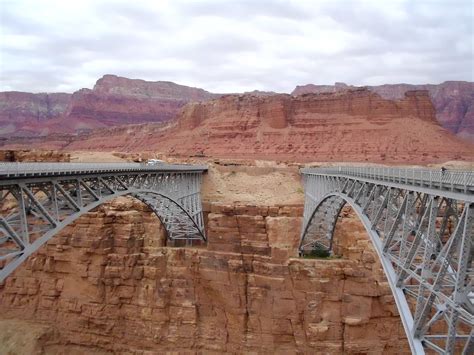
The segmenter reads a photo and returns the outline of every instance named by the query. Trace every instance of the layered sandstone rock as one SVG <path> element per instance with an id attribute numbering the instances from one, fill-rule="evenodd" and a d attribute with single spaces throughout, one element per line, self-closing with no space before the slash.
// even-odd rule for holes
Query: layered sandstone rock
<path id="1" fill-rule="evenodd" d="M 354 247 L 346 259 L 322 260 L 292 259 L 298 239 L 301 207 L 233 205 L 209 205 L 208 249 L 164 247 L 159 223 L 145 207 L 126 199 L 119 200 L 86 215 L 42 248 L 0 286 L 0 328 L 21 324 L 25 333 L 30 325 L 37 336 L 36 345 L 31 347 L 40 353 L 61 353 L 73 351 L 92 353 L 152 353 L 168 351 L 204 352 L 319 353 L 408 353 L 407 344 L 387 282 L 375 271 L 380 269 L 374 258 L 361 258 L 359 254 L 373 253 L 365 244 L 354 241 Z M 22 336 L 2 333 L 6 340 L 0 346 L 17 352 L 11 340 Z M 228 250 L 226 245 L 238 245 L 237 249 Z"/>
<path id="2" fill-rule="evenodd" d="M 98 80 L 93 90 L 84 89 L 78 91 L 73 95 L 64 93 L 36 94 L 21 92 L 0 92 L 0 136 L 38 136 L 59 133 L 73 133 L 89 131 L 108 126 L 134 123 L 167 121 L 173 119 L 185 104 L 192 101 L 205 101 L 221 96 L 203 90 L 161 81 L 155 82 L 120 77 L 113 75 L 106 75 Z M 415 85 L 401 84 L 373 86 L 367 88 L 387 99 L 402 100 L 406 91 L 421 90 L 428 90 L 436 110 L 436 117 L 443 127 L 462 138 L 473 141 L 474 131 L 474 82 L 449 81 L 438 85 Z M 299 95 L 310 93 L 323 93 L 345 91 L 355 88 L 340 82 L 333 85 L 306 85 L 296 87 L 292 94 Z M 264 97 L 274 96 L 276 93 L 253 91 L 248 95 Z M 275 118 L 272 122 L 277 123 Z"/>
<path id="3" fill-rule="evenodd" d="M 168 82 L 153 82 L 129 79 L 112 75 L 106 75 L 98 80 L 93 90 L 82 89 L 71 95 L 63 93 L 53 94 L 34 94 L 19 92 L 6 92 L 0 93 L 0 136 L 44 136 L 56 133 L 79 133 L 117 125 L 150 122 L 162 122 L 172 120 L 185 104 L 192 101 L 203 101 L 220 96 L 201 89 L 189 87 Z"/>
<path id="4" fill-rule="evenodd" d="M 187 102 L 179 99 L 156 99 L 145 98 L 115 94 L 111 95 L 87 89 L 83 89 L 73 94 L 71 104 L 66 113 L 66 119 L 76 121 L 81 121 L 88 120 L 97 121 L 97 127 L 89 127 L 91 128 L 106 127 L 115 125 L 148 122 L 155 122 L 166 121 L 174 118 L 179 109 Z"/>
<path id="5" fill-rule="evenodd" d="M 97 81 L 93 89 L 94 92 L 104 95 L 114 95 L 141 98 L 144 99 L 161 99 L 180 100 L 185 102 L 194 101 L 206 101 L 219 95 L 209 93 L 202 89 L 185 86 L 166 81 L 147 81 L 139 79 L 130 79 L 113 75 L 105 75 Z"/>
<path id="6" fill-rule="evenodd" d="M 209 239 L 208 250 L 267 256 L 276 261 L 285 261 L 290 257 L 297 257 L 297 251 L 300 227 L 302 222 L 301 218 L 304 208 L 300 205 L 291 206 L 283 205 L 262 206 L 258 205 L 220 204 L 211 204 L 207 220 Z"/>
<path id="7" fill-rule="evenodd" d="M 460 137 L 470 141 L 474 143 L 474 83 L 461 81 L 448 81 L 437 85 L 430 85 L 389 84 L 377 86 L 367 86 L 368 89 L 388 99 L 401 99 L 407 91 L 418 90 L 428 90 L 436 111 L 436 117 L 443 127 Z M 333 85 L 316 85 L 310 84 L 296 87 L 292 94 L 295 95 L 301 95 L 309 93 L 318 93 L 337 92 L 347 90 L 355 87 L 340 83 Z"/>
<path id="8" fill-rule="evenodd" d="M 52 150 L 0 150 L 0 161 L 3 162 L 70 162 L 70 154 L 65 152 L 61 152 Z"/>
<path id="9" fill-rule="evenodd" d="M 99 79 L 92 90 L 84 89 L 74 93 L 71 104 L 66 114 L 68 120 L 80 120 L 88 119 L 97 120 L 105 126 L 146 122 L 157 122 L 168 121 L 174 118 L 180 109 L 187 103 L 191 101 L 205 101 L 217 96 L 204 90 L 175 84 L 171 82 L 151 82 L 142 80 L 125 78 L 112 75 L 106 75 Z"/>
<path id="10" fill-rule="evenodd" d="M 136 126 L 94 133 L 73 142 L 65 148 L 72 150 L 91 149 L 96 150 L 159 151 L 168 155 L 187 156 L 199 155 L 203 156 L 245 158 L 297 161 L 355 161 L 421 163 L 455 160 L 474 160 L 474 145 L 461 141 L 438 125 L 434 116 L 434 110 L 426 92 L 422 91 L 407 92 L 402 100 L 394 101 L 385 99 L 368 90 L 358 89 L 328 94 L 310 94 L 293 97 L 286 95 L 275 95 L 266 97 L 249 95 L 228 95 L 208 102 L 188 104 L 179 116 L 176 125 L 167 127 L 150 125 Z"/>
<path id="11" fill-rule="evenodd" d="M 426 91 L 407 91 L 401 100 L 387 100 L 367 89 L 356 89 L 322 94 L 307 94 L 294 97 L 287 95 L 257 96 L 251 95 L 227 95 L 215 100 L 189 104 L 183 108 L 176 121 L 168 124 L 144 124 L 100 130 L 68 139 L 60 137 L 56 140 L 52 137 L 29 144 L 45 149 L 50 146 L 70 150 L 117 151 L 130 152 L 158 152 L 163 155 L 180 157 L 202 156 L 260 159 L 300 162 L 317 161 L 342 161 L 425 164 L 454 160 L 474 161 L 474 145 L 458 139 L 440 126 L 434 116 L 434 110 Z M 23 141 L 9 141 L 4 148 L 21 148 L 27 143 Z"/>
<path id="12" fill-rule="evenodd" d="M 19 135 L 28 136 L 40 134 L 42 130 L 46 127 L 45 122 L 62 116 L 66 111 L 71 99 L 71 95 L 64 93 L 42 93 L 36 94 L 21 92 L 16 92 L 0 92 L 0 136 L 8 137 L 12 135 Z"/>

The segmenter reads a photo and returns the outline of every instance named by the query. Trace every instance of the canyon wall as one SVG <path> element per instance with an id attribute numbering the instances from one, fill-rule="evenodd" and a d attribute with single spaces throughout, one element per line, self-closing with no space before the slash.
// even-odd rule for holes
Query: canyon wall
<path id="1" fill-rule="evenodd" d="M 125 89 L 116 91 L 123 81 L 129 83 L 128 79 L 107 76 L 100 80 L 94 91 L 84 90 L 73 95 L 74 99 L 68 112 L 82 119 L 60 119 L 64 122 L 84 122 L 82 133 L 77 135 L 51 135 L 44 137 L 8 139 L 3 141 L 3 149 L 23 149 L 28 148 L 49 149 L 134 152 L 149 152 L 181 158 L 196 156 L 206 157 L 277 160 L 299 162 L 332 161 L 417 164 L 440 163 L 452 160 L 474 161 L 474 144 L 461 140 L 439 125 L 427 91 L 407 91 L 399 101 L 386 99 L 368 89 L 345 89 L 329 93 L 292 95 L 225 95 L 217 99 L 189 103 L 180 110 L 176 119 L 162 123 L 147 123 L 89 130 L 89 123 L 113 126 L 119 122 L 132 122 L 138 116 L 145 120 L 157 118 L 160 112 L 166 116 L 166 105 L 157 105 L 157 111 L 150 110 L 150 105 L 138 104 L 139 100 L 170 100 L 177 89 L 170 84 L 161 91 L 151 84 L 141 81 Z M 188 87 L 182 93 L 183 97 L 204 99 L 205 95 Z M 135 110 L 136 116 L 127 114 L 129 109 Z M 103 114 L 98 122 L 93 118 Z M 121 99 L 115 97 L 117 91 Z"/>
<path id="2" fill-rule="evenodd" d="M 155 99 L 113 94 L 106 94 L 93 90 L 83 89 L 74 93 L 72 97 L 72 101 L 65 115 L 65 119 L 71 120 L 78 122 L 90 120 L 99 122 L 97 126 L 89 128 L 100 128 L 124 124 L 129 124 L 147 122 L 158 122 L 170 120 L 175 117 L 179 110 L 187 101 L 176 99 Z"/>
<path id="3" fill-rule="evenodd" d="M 208 352 L 313 353 L 410 353 L 392 296 L 368 241 L 355 221 L 347 218 L 348 225 L 339 229 L 340 239 L 351 239 L 345 258 L 329 260 L 301 259 L 295 258 L 300 226 L 302 206 L 222 204 L 205 204 L 209 241 L 207 248 L 172 248 L 164 246 L 163 234 L 158 221 L 145 206 L 122 197 L 84 216 L 32 256 L 0 286 L 1 341 L 0 350 L 16 352 L 22 346 L 39 353 L 125 353 L 148 354 L 168 351 L 194 353 Z M 20 332 L 12 333 L 11 326 L 22 327 Z"/>
<path id="4" fill-rule="evenodd" d="M 198 88 L 194 88 L 163 81 L 154 82 L 136 79 L 130 79 L 113 75 L 105 75 L 97 81 L 93 89 L 83 89 L 71 94 L 62 93 L 44 94 L 35 94 L 20 92 L 0 92 L 0 137 L 23 136 L 42 136 L 61 133 L 73 134 L 116 125 L 151 122 L 161 122 L 173 120 L 186 103 L 196 101 L 205 101 L 222 96 Z M 436 112 L 436 117 L 443 127 L 462 138 L 474 143 L 474 83 L 461 81 L 450 81 L 437 85 L 418 85 L 400 84 L 373 86 L 366 87 L 386 99 L 397 100 L 403 99 L 405 92 L 416 90 L 428 90 Z M 337 83 L 333 85 L 305 85 L 296 87 L 292 95 L 301 95 L 309 93 L 333 93 L 356 88 L 342 83 Z M 276 95 L 275 93 L 254 91 L 248 95 L 266 97 Z"/>
<path id="5" fill-rule="evenodd" d="M 284 128 L 288 126 L 298 127 L 307 123 L 314 123 L 306 127 L 311 128 L 319 124 L 318 120 L 323 119 L 322 115 L 326 115 L 334 120 L 338 120 L 344 123 L 344 116 L 356 116 L 362 118 L 389 118 L 412 117 L 436 124 L 435 113 L 426 91 L 411 91 L 406 93 L 403 99 L 397 101 L 384 99 L 380 96 L 364 89 L 355 89 L 350 91 L 327 94 L 308 94 L 298 97 L 282 94 L 265 97 L 250 95 L 227 95 L 218 100 L 207 103 L 199 103 L 186 106 L 178 120 L 180 129 L 195 128 L 204 123 L 204 120 L 214 121 L 214 125 L 221 123 L 221 128 L 230 129 L 231 125 L 237 125 L 235 129 L 246 130 L 261 124 L 274 128 Z M 329 115 L 341 115 L 332 117 Z"/>
<path id="6" fill-rule="evenodd" d="M 294 97 L 287 95 L 259 96 L 249 95 L 227 95 L 212 101 L 187 104 L 177 118 L 176 124 L 165 127 L 151 124 L 147 125 L 120 127 L 83 136 L 64 146 L 66 150 L 129 151 L 155 151 L 170 156 L 187 157 L 197 155 L 201 156 L 264 159 L 300 162 L 317 161 L 345 161 L 403 163 L 414 163 L 419 164 L 452 160 L 474 160 L 474 145 L 460 140 L 440 126 L 435 119 L 433 107 L 426 91 L 408 91 L 401 100 L 387 100 L 365 88 L 334 93 L 301 95 Z"/>
<path id="7" fill-rule="evenodd" d="M 104 95 L 114 95 L 140 98 L 159 99 L 181 100 L 185 102 L 207 100 L 219 96 L 211 93 L 199 88 L 195 88 L 177 84 L 167 81 L 147 81 L 139 79 L 130 79 L 113 75 L 105 75 L 97 81 L 93 89 L 94 92 Z"/>
<path id="8" fill-rule="evenodd" d="M 183 106 L 188 102 L 208 100 L 219 96 L 201 89 L 189 87 L 168 82 L 153 82 L 136 79 L 129 79 L 112 75 L 106 75 L 97 81 L 93 89 L 82 89 L 72 94 L 61 93 L 51 94 L 34 94 L 19 92 L 6 92 L 0 93 L 0 137 L 23 136 L 43 136 L 60 133 L 74 134 L 117 125 L 150 122 L 163 122 L 172 120 Z"/>
<path id="9" fill-rule="evenodd" d="M 52 150 L 0 150 L 0 162 L 70 162 L 70 155 L 69 153 Z"/>
<path id="10" fill-rule="evenodd" d="M 67 109 L 71 101 L 71 95 L 64 93 L 52 93 L 48 94 L 44 93 L 36 94 L 21 92 L 0 92 L 0 136 L 4 136 L 8 137 L 12 135 L 27 136 L 41 134 L 46 126 L 46 121 L 61 117 Z"/>
<path id="11" fill-rule="evenodd" d="M 71 104 L 66 113 L 66 120 L 80 121 L 85 119 L 96 120 L 102 123 L 102 127 L 125 124 L 168 121 L 174 118 L 181 108 L 187 103 L 193 101 L 205 101 L 218 96 L 201 89 L 176 84 L 171 82 L 153 82 L 136 79 L 131 79 L 110 75 L 106 75 L 99 79 L 92 90 L 83 89 L 73 94 Z"/>
<path id="12" fill-rule="evenodd" d="M 423 85 L 397 84 L 390 84 L 375 86 L 367 86 L 368 89 L 388 99 L 401 99 L 407 91 L 418 90 L 427 90 L 434 105 L 436 112 L 436 117 L 443 127 L 460 137 L 472 142 L 474 142 L 474 83 L 462 81 L 449 81 L 436 85 L 429 84 Z M 322 93 L 343 91 L 355 87 L 340 83 L 333 85 L 317 85 L 309 84 L 296 87 L 292 94 L 299 95 L 310 93 Z"/>

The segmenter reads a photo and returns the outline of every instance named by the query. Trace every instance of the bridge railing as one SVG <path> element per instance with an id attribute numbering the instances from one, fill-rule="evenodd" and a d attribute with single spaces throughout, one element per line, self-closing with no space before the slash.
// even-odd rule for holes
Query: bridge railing
<path id="1" fill-rule="evenodd" d="M 465 193 L 474 192 L 474 171 L 448 170 L 421 169 L 417 168 L 370 167 L 360 167 L 338 166 L 339 167 L 315 168 L 305 168 L 300 171 L 305 174 L 328 175 L 341 175 L 358 178 L 362 178 L 402 184 L 427 187 L 453 191 L 461 191 Z"/>
<path id="2" fill-rule="evenodd" d="M 10 177 L 29 176 L 33 175 L 38 176 L 45 175 L 68 174 L 93 173 L 118 172 L 149 171 L 203 171 L 207 170 L 207 166 L 187 165 L 159 164 L 129 163 L 59 163 L 55 162 L 51 163 L 28 163 L 6 162 L 0 162 L 0 178 Z"/>

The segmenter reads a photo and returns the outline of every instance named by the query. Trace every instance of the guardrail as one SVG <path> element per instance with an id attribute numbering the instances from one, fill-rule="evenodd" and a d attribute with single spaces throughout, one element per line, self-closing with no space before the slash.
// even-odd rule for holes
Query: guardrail
<path id="1" fill-rule="evenodd" d="M 442 170 L 410 168 L 374 167 L 357 167 L 337 166 L 339 167 L 319 168 L 305 168 L 300 171 L 305 174 L 328 175 L 333 175 L 369 179 L 408 185 L 428 187 L 451 191 L 461 191 L 465 193 L 472 193 L 474 190 L 474 171 L 448 170 Z"/>
<path id="2" fill-rule="evenodd" d="M 7 178 L 27 176 L 63 175 L 91 173 L 108 173 L 123 172 L 146 171 L 164 171 L 168 172 L 173 171 L 207 171 L 207 166 L 196 165 L 170 164 L 154 164 L 132 163 L 16 163 L 4 162 L 0 164 L 0 178 Z"/>

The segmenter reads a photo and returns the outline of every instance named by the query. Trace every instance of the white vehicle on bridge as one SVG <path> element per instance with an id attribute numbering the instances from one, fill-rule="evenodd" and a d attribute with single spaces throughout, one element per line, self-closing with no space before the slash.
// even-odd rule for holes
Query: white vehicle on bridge
<path id="1" fill-rule="evenodd" d="M 156 159 L 150 159 L 146 161 L 146 165 L 155 165 L 164 164 L 166 163 L 162 160 Z"/>

